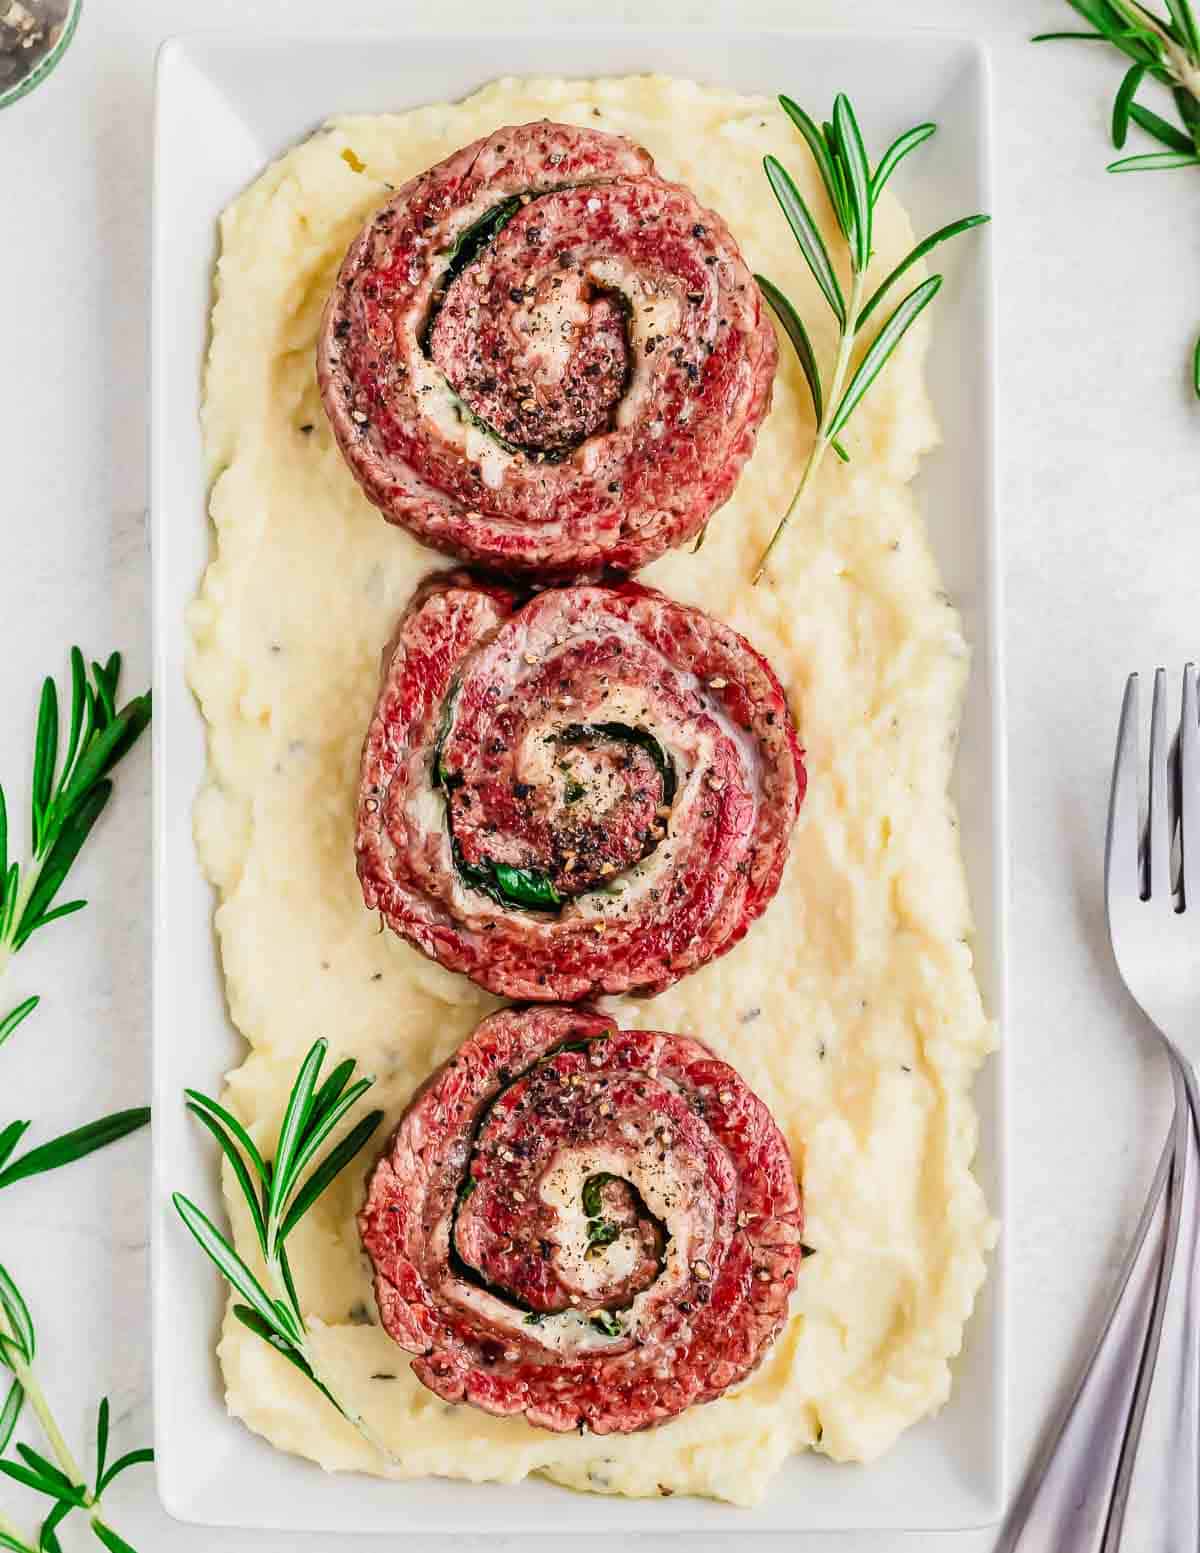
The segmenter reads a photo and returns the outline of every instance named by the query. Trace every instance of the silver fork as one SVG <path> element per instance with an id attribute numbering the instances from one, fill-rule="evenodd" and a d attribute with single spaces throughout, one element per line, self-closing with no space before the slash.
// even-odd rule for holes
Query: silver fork
<path id="1" fill-rule="evenodd" d="M 1128 680 L 1120 721 L 1110 800 L 1105 868 L 1106 896 L 1111 944 L 1125 985 L 1162 1038 L 1171 1068 L 1176 1107 L 1173 1123 L 1104 1327 L 1057 1432 L 1035 1460 L 1000 1544 L 1003 1553 L 1117 1553 L 1180 1245 L 1186 1286 L 1182 1320 L 1168 1349 L 1171 1389 L 1169 1458 L 1155 1547 L 1161 1553 L 1195 1553 L 1200 1536 L 1199 1472 L 1200 1296 L 1195 1268 L 1200 1240 L 1200 1092 L 1193 1067 L 1180 1046 L 1200 1012 L 1200 713 L 1195 666 L 1189 664 L 1184 673 L 1181 722 L 1174 745 L 1167 741 L 1166 673 L 1155 674 L 1147 807 L 1140 778 L 1138 676 Z"/>

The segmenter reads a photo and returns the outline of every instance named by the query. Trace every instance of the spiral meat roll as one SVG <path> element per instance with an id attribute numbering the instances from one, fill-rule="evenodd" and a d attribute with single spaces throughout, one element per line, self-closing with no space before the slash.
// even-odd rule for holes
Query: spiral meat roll
<path id="1" fill-rule="evenodd" d="M 358 1225 L 374 1271 L 376 1301 L 384 1328 L 413 1357 L 413 1372 L 436 1395 L 553 1430 L 633 1431 L 654 1425 L 718 1396 L 753 1370 L 784 1323 L 802 1254 L 802 1203 L 786 1142 L 766 1108 L 734 1071 L 695 1039 L 652 1031 L 628 1031 L 587 1009 L 545 1006 L 505 1010 L 486 1019 L 415 1098 L 371 1174 Z"/>
<path id="2" fill-rule="evenodd" d="M 498 994 L 520 1000 L 571 1001 L 603 993 L 658 992 L 738 942 L 777 890 L 806 781 L 803 762 L 783 690 L 766 661 L 736 631 L 635 582 L 550 589 L 527 598 L 459 572 L 434 577 L 417 592 L 384 656 L 382 685 L 363 751 L 357 833 L 358 871 L 366 903 L 397 933 L 430 956 Z"/>
<path id="3" fill-rule="evenodd" d="M 730 494 L 769 404 L 778 350 L 760 294 L 724 222 L 682 187 L 658 177 L 650 154 L 621 136 L 547 122 L 501 128 L 410 181 L 369 221 L 346 255 L 324 315 L 318 349 L 318 378 L 329 421 L 351 470 L 382 514 L 439 550 L 508 574 L 575 580 L 609 569 L 632 571 L 697 533 Z"/>

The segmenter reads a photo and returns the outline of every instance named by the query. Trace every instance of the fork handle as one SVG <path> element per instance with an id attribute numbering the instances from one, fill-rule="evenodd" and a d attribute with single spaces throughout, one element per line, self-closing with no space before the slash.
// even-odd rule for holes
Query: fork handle
<path id="1" fill-rule="evenodd" d="M 1154 1459 L 1157 1475 L 1166 1480 L 1151 1502 L 1160 1514 L 1145 1553 L 1197 1553 L 1197 1497 L 1197 1335 L 1193 1315 L 1195 1296 L 1194 1274 L 1200 1224 L 1197 1213 L 1198 1135 L 1200 1100 L 1194 1069 L 1174 1044 L 1167 1041 L 1175 1098 L 1174 1146 L 1163 1263 L 1111 1500 L 1102 1553 L 1119 1553 L 1136 1454 L 1168 1308 L 1168 1297 L 1177 1260 L 1181 1263 L 1184 1298 L 1175 1302 L 1182 1324 L 1176 1319 L 1165 1352 L 1170 1428 L 1167 1448 Z"/>
<path id="2" fill-rule="evenodd" d="M 1176 1157 L 1184 1158 L 1191 1108 L 1177 1103 L 1176 1114 L 1100 1335 L 1056 1433 L 1038 1451 L 1006 1524 L 996 1553 L 1097 1553 L 1111 1523 L 1115 1482 L 1128 1446 L 1139 1390 L 1149 1385 L 1144 1363 L 1159 1291 L 1165 1295 L 1164 1279 L 1173 1205 L 1178 1228 L 1179 1194 L 1167 1191 Z M 1141 1433 L 1138 1415 L 1134 1433 Z"/>
<path id="3" fill-rule="evenodd" d="M 1158 1366 L 1166 1399 L 1165 1418 L 1167 1428 L 1164 1449 L 1155 1453 L 1147 1467 L 1152 1482 L 1141 1500 L 1156 1512 L 1156 1523 L 1143 1529 L 1145 1553 L 1195 1553 L 1200 1546 L 1200 1089 L 1194 1067 L 1176 1047 L 1172 1052 L 1177 1104 L 1183 1096 L 1190 1110 L 1186 1157 L 1180 1185 L 1181 1229 L 1175 1276 L 1183 1288 L 1173 1300 Z M 1115 1538 L 1105 1545 L 1115 1553 L 1120 1543 Z M 1114 1492 L 1114 1511 L 1119 1496 Z"/>

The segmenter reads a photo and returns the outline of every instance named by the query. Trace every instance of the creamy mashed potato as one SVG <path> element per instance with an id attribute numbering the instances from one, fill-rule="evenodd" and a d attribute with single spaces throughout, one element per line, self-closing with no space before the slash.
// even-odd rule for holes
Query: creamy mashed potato
<path id="1" fill-rule="evenodd" d="M 788 691 L 807 752 L 810 785 L 779 896 L 737 949 L 653 1000 L 607 999 L 619 1022 L 698 1035 L 735 1066 L 775 1113 L 802 1174 L 813 1254 L 803 1265 L 792 1318 L 758 1372 L 734 1392 L 651 1433 L 628 1437 L 565 1437 L 441 1402 L 411 1378 L 407 1358 L 378 1326 L 354 1220 L 371 1157 L 363 1156 L 301 1225 L 291 1255 L 320 1370 L 388 1445 L 392 1462 L 375 1453 L 283 1359 L 230 1318 L 219 1345 L 230 1410 L 268 1440 L 332 1469 L 514 1481 L 533 1471 L 574 1487 L 636 1496 L 684 1491 L 752 1504 L 789 1453 L 812 1446 L 841 1461 L 869 1461 L 943 1401 L 995 1230 L 971 1170 L 977 1128 L 968 1087 L 993 1038 L 972 973 L 969 906 L 948 782 L 968 653 L 907 484 L 937 435 L 921 372 L 925 337 L 917 327 L 849 425 L 850 465 L 829 458 L 766 583 L 752 590 L 748 577 L 793 490 L 814 432 L 806 387 L 785 343 L 771 413 L 732 500 L 713 520 L 702 553 L 675 552 L 647 569 L 646 580 L 730 622 L 768 656 Z M 335 122 L 270 167 L 224 215 L 205 417 L 217 551 L 192 612 L 192 681 L 209 725 L 210 778 L 196 809 L 197 845 L 221 899 L 216 918 L 232 1016 L 250 1046 L 224 1097 L 266 1150 L 273 1147 L 290 1080 L 317 1034 L 379 1077 L 372 1099 L 387 1111 L 380 1144 L 418 1084 L 497 1002 L 384 932 L 362 904 L 353 858 L 357 758 L 376 692 L 380 651 L 419 578 L 445 562 L 381 518 L 361 494 L 332 441 L 314 382 L 314 346 L 321 309 L 347 244 L 393 186 L 499 125 L 545 117 L 627 133 L 727 219 L 752 269 L 765 271 L 801 306 L 821 358 L 832 357 L 834 329 L 760 170 L 768 150 L 793 169 L 812 206 L 830 219 L 802 142 L 771 102 L 652 77 L 591 82 L 501 80 L 464 103 Z M 890 194 L 877 211 L 875 271 L 884 274 L 914 240 L 906 215 Z M 256 1255 L 237 1189 L 227 1192 L 241 1254 Z"/>

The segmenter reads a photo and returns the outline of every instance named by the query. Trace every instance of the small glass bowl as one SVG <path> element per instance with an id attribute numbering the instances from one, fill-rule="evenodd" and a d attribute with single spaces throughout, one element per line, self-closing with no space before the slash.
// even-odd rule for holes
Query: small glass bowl
<path id="1" fill-rule="evenodd" d="M 51 74 L 67 50 L 76 30 L 82 6 L 82 0 L 70 0 L 67 14 L 61 25 L 61 32 L 55 44 L 30 73 L 9 87 L 0 89 L 0 109 L 7 107 L 29 93 Z M 7 10 L 7 0 L 0 0 L 0 9 Z"/>

